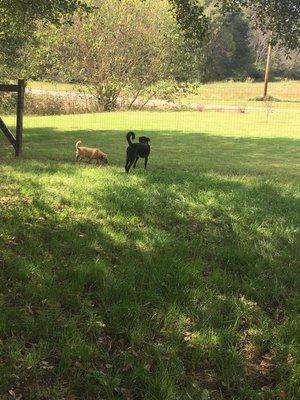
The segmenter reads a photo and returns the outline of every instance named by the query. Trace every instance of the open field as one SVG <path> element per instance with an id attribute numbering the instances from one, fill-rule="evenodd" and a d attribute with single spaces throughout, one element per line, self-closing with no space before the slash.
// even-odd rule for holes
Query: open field
<path id="1" fill-rule="evenodd" d="M 191 98 L 193 101 L 198 99 L 209 100 L 231 101 L 234 100 L 246 101 L 263 95 L 264 82 L 215 82 L 217 83 L 206 84 L 202 85 L 199 90 L 199 94 Z M 281 81 L 277 82 L 269 82 L 269 95 L 270 95 L 283 101 L 285 100 L 294 101 L 300 101 L 300 81 Z"/>
<path id="2" fill-rule="evenodd" d="M 62 83 L 53 82 L 39 81 L 29 81 L 27 85 L 28 88 L 31 89 L 47 90 L 52 91 L 62 91 L 77 92 L 78 90 L 78 86 L 74 84 Z"/>
<path id="3" fill-rule="evenodd" d="M 89 115 L 42 117 L 26 117 L 25 122 L 24 155 L 19 161 L 11 156 L 12 151 L 0 135 L 0 399 L 103 400 L 121 399 L 130 400 L 256 400 L 299 399 L 300 323 L 299 229 L 300 223 L 300 114 L 273 113 L 267 123 L 265 113 L 241 114 L 206 112 L 120 112 Z M 125 132 L 130 129 L 151 137 L 152 150 L 148 171 L 144 171 L 141 164 L 127 176 L 123 170 L 126 145 Z M 98 146 L 109 154 L 110 166 L 101 168 L 74 164 L 74 143 L 79 139 L 89 146 Z M 13 118 L 6 117 L 6 121 L 12 125 Z"/>
<path id="4" fill-rule="evenodd" d="M 256 101 L 249 101 L 255 98 L 262 96 L 263 90 L 263 82 L 217 82 L 202 85 L 197 89 L 196 93 L 181 96 L 179 100 L 184 104 L 197 103 L 202 104 L 235 105 L 243 107 L 264 107 L 264 103 Z M 275 109 L 279 108 L 284 109 L 289 109 L 300 110 L 300 81 L 282 81 L 280 82 L 270 82 L 269 87 L 269 95 L 282 101 L 278 102 L 273 102 L 272 107 Z M 30 82 L 28 86 L 30 89 L 34 89 L 54 91 L 77 92 L 78 88 L 76 85 L 44 82 Z"/>

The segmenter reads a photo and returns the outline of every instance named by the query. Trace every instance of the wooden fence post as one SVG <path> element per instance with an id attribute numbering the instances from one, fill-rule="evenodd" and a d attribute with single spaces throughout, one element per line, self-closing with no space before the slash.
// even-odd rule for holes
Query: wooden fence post
<path id="1" fill-rule="evenodd" d="M 17 108 L 17 112 L 16 133 L 16 140 L 15 155 L 18 156 L 22 153 L 22 147 L 23 125 L 23 120 L 24 106 L 25 84 L 25 80 L 23 79 L 19 79 L 18 82 L 18 87 Z"/>

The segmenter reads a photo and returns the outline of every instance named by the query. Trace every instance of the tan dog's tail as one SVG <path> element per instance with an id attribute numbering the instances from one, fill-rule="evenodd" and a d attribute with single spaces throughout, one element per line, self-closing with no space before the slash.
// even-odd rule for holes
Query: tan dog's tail
<path id="1" fill-rule="evenodd" d="M 79 141 L 77 141 L 75 146 L 76 148 L 77 151 L 79 146 L 79 145 L 83 143 L 82 142 L 80 139 Z"/>

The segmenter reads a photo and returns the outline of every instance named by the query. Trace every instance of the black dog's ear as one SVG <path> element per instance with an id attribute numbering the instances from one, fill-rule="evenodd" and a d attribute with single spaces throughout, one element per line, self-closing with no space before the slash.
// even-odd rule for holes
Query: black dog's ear
<path id="1" fill-rule="evenodd" d="M 150 138 L 144 136 L 140 136 L 142 137 L 139 137 L 139 142 L 141 143 L 145 143 L 150 142 Z"/>

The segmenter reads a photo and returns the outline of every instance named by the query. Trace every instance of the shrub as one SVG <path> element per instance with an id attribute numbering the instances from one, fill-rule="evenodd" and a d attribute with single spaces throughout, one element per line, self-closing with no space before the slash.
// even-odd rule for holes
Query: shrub
<path id="1" fill-rule="evenodd" d="M 1 92 L 0 95 L 0 113 L 5 114 L 11 114 L 16 112 L 17 102 L 17 95 L 14 93 L 9 93 Z"/>
<path id="2" fill-rule="evenodd" d="M 26 93 L 25 98 L 25 114 L 32 115 L 50 115 L 71 114 L 88 113 L 101 111 L 99 104 L 94 100 L 72 96 L 57 96 L 49 94 L 38 94 Z M 16 111 L 16 95 L 9 93 L 0 93 L 0 113 L 5 114 L 14 114 Z"/>
<path id="3" fill-rule="evenodd" d="M 44 115 L 69 114 L 89 113 L 94 112 L 102 111 L 99 105 L 95 100 L 89 99 L 83 97 L 67 96 L 55 96 L 47 94 L 39 95 L 28 94 L 26 98 L 25 111 L 27 114 Z"/>

